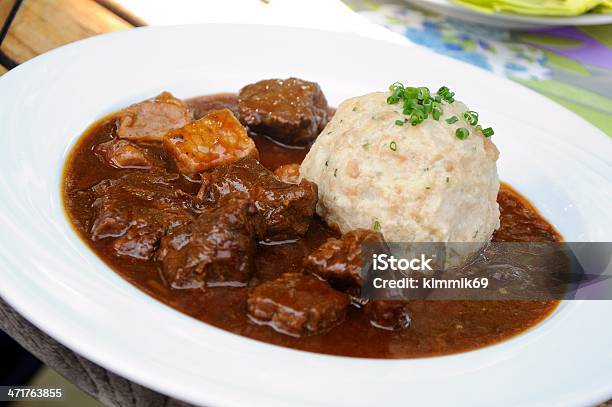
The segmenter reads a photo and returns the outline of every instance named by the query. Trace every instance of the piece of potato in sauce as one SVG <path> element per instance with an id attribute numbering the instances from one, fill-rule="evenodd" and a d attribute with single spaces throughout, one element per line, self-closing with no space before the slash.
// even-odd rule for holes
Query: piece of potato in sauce
<path id="1" fill-rule="evenodd" d="M 180 171 L 186 175 L 190 175 L 208 170 L 219 165 L 232 163 L 246 156 L 258 157 L 258 152 L 253 141 L 247 134 L 246 130 L 240 123 L 229 109 L 213 110 L 200 119 L 192 122 L 181 128 L 169 131 L 164 137 L 163 144 L 166 151 L 171 155 Z"/>

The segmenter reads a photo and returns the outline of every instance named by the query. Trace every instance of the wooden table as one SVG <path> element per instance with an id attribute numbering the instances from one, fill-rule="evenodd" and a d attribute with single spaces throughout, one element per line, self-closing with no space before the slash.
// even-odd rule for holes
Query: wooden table
<path id="1" fill-rule="evenodd" d="M 128 29 L 145 23 L 126 12 L 115 1 L 73 0 L 24 0 L 15 17 L 5 38 L 0 47 L 0 63 L 4 69 L 9 69 L 47 51 L 62 45 L 98 34 L 114 31 Z M 7 14 L 12 2 L 4 0 L 0 3 L 0 18 Z"/>
<path id="2" fill-rule="evenodd" d="M 0 75 L 20 64 L 42 53 L 68 43 L 102 33 L 127 29 L 137 26 L 145 25 L 143 21 L 122 9 L 118 2 L 107 0 L 24 0 L 18 10 L 0 47 Z M 57 342 L 35 327 L 13 310 L 10 306 L 0 299 L 0 328 L 43 362 L 75 384 L 80 388 L 106 405 L 113 406 L 183 406 L 187 405 L 129 381 L 90 362 Z M 12 1 L 0 0 L 0 25 L 10 12 Z"/>
<path id="3" fill-rule="evenodd" d="M 62 45 L 98 34 L 146 25 L 145 22 L 122 7 L 119 0 L 24 0 L 16 14 L 4 39 L 0 45 L 0 75 L 35 56 Z M 94 364 L 63 346 L 35 327 L 13 310 L 10 306 L 0 299 L 0 328 L 12 337 L 31 353 L 86 392 L 106 405 L 117 406 L 185 406 L 185 403 L 172 399 L 122 378 Z M 0 0 L 0 23 L 10 12 L 12 1 Z M 599 407 L 612 407 L 611 400 Z"/>

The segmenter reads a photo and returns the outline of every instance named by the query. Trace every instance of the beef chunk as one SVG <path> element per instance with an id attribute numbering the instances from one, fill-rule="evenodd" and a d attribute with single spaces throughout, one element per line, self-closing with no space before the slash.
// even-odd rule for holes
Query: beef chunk
<path id="1" fill-rule="evenodd" d="M 109 238 L 114 238 L 113 247 L 117 255 L 143 259 L 149 259 L 158 245 L 160 238 L 169 231 L 194 219 L 193 203 L 188 195 L 173 189 L 174 182 L 179 178 L 175 175 L 132 173 L 118 179 L 102 181 L 92 188 L 96 198 L 92 205 L 94 212 L 94 218 L 90 233 L 93 241 Z"/>
<path id="2" fill-rule="evenodd" d="M 255 226 L 253 216 L 256 212 L 254 205 L 248 199 L 228 197 L 222 201 L 218 207 L 205 211 L 193 222 L 178 228 L 162 238 L 157 257 L 163 264 L 163 275 L 172 288 L 196 288 L 208 285 L 246 284 L 253 273 L 255 245 L 254 232 Z"/>
<path id="3" fill-rule="evenodd" d="M 295 78 L 290 78 L 285 80 L 275 79 L 265 80 L 248 85 L 241 89 L 238 97 L 240 120 L 255 132 L 267 135 L 282 143 L 290 145 L 307 145 L 315 139 L 329 121 L 327 101 L 318 84 Z"/>
<path id="4" fill-rule="evenodd" d="M 146 100 L 132 105 L 119 112 L 117 132 L 119 138 L 135 141 L 156 141 L 161 142 L 164 135 L 168 130 L 182 127 L 191 121 L 191 116 L 185 104 L 168 92 L 164 92 L 152 99 Z"/>
<path id="5" fill-rule="evenodd" d="M 258 153 L 253 141 L 247 134 L 246 130 L 235 117 L 229 109 L 223 109 L 210 112 L 200 119 L 189 123 L 183 127 L 168 131 L 163 139 L 163 146 L 173 158 L 182 174 L 192 175 L 220 165 L 230 163 L 248 155 L 258 158 Z"/>
<path id="6" fill-rule="evenodd" d="M 396 330 L 408 328 L 410 325 L 411 320 L 406 306 L 407 302 L 400 300 L 373 300 L 375 301 L 370 301 L 365 305 L 364 310 L 369 317 L 372 324 L 374 327 L 390 330 Z"/>
<path id="7" fill-rule="evenodd" d="M 362 265 L 361 261 L 362 243 L 382 243 L 384 238 L 378 233 L 363 229 L 358 229 L 345 234 L 339 239 L 331 238 L 309 255 L 304 262 L 305 269 L 328 281 L 334 287 L 346 291 L 355 296 L 359 296 L 362 280 L 360 271 Z"/>
<path id="8" fill-rule="evenodd" d="M 149 169 L 152 167 L 152 163 L 145 149 L 125 140 L 110 140 L 110 141 L 102 143 L 96 146 L 94 150 L 95 154 L 103 161 L 116 168 L 128 168 Z"/>
<path id="9" fill-rule="evenodd" d="M 216 202 L 224 196 L 230 194 L 237 194 L 249 198 L 254 202 L 264 228 L 262 233 L 258 235 L 259 238 L 270 237 L 292 237 L 304 235 L 309 227 L 311 217 L 314 213 L 317 197 L 317 191 L 316 184 L 303 180 L 297 185 L 288 184 L 281 181 L 270 171 L 264 167 L 255 158 L 247 157 L 234 163 L 218 167 L 210 173 L 202 174 L 202 186 L 198 195 L 200 199 L 210 202 Z"/>
<path id="10" fill-rule="evenodd" d="M 299 184 L 299 178 L 300 174 L 299 172 L 300 168 L 300 164 L 293 163 L 291 164 L 286 164 L 279 167 L 273 173 L 282 181 L 286 183 L 293 184 Z"/>
<path id="11" fill-rule="evenodd" d="M 261 284 L 250 292 L 247 302 L 248 314 L 254 322 L 269 325 L 274 329 L 279 332 L 294 336 L 302 336 L 315 334 L 327 330 L 343 321 L 345 317 L 346 309 L 350 302 L 348 296 L 334 290 L 325 282 L 312 275 L 305 275 L 297 273 L 287 273 L 275 280 Z"/>

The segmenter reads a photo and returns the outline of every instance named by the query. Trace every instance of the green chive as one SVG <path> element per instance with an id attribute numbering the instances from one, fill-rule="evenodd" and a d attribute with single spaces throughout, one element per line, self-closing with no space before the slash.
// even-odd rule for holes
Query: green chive
<path id="1" fill-rule="evenodd" d="M 438 90 L 437 95 L 439 95 L 441 100 L 445 100 L 448 103 L 452 103 L 454 102 L 454 98 L 452 97 L 456 94 L 453 92 L 451 92 L 449 88 L 445 86 L 443 86 Z"/>
<path id="2" fill-rule="evenodd" d="M 397 90 L 403 90 L 404 88 L 403 84 L 399 82 L 396 82 L 391 85 L 390 85 L 389 89 L 391 92 L 395 92 Z"/>
<path id="3" fill-rule="evenodd" d="M 389 146 L 392 151 L 397 151 L 397 143 L 394 141 L 392 141 Z"/>
<path id="4" fill-rule="evenodd" d="M 430 94 L 429 89 L 426 87 L 421 87 L 417 88 L 417 99 L 422 100 L 429 98 Z"/>
<path id="5" fill-rule="evenodd" d="M 404 98 L 407 100 L 413 99 L 417 97 L 418 93 L 418 89 L 414 87 L 406 87 L 404 91 Z"/>
<path id="6" fill-rule="evenodd" d="M 468 123 L 471 125 L 477 125 L 478 121 L 478 113 L 474 111 L 467 111 L 463 113 L 463 117 L 466 121 Z"/>
<path id="7" fill-rule="evenodd" d="M 334 171 L 334 177 L 338 176 L 337 175 L 338 168 L 337 170 L 337 167 Z"/>
<path id="8" fill-rule="evenodd" d="M 381 228 L 381 225 L 379 221 L 377 220 L 376 219 L 373 223 L 373 230 L 377 232 L 380 232 Z"/>
<path id="9" fill-rule="evenodd" d="M 406 102 L 410 108 L 417 110 L 418 109 L 422 109 L 422 107 L 418 99 L 412 99 Z"/>
<path id="10" fill-rule="evenodd" d="M 469 132 L 467 128 L 461 127 L 462 128 L 458 128 L 455 133 L 457 138 L 461 140 L 462 140 L 466 139 L 469 135 Z"/>
<path id="11" fill-rule="evenodd" d="M 390 95 L 387 99 L 387 103 L 390 104 L 394 104 L 398 103 L 400 99 L 397 95 L 393 94 L 394 95 Z"/>
<path id="12" fill-rule="evenodd" d="M 439 120 L 442 114 L 442 112 L 439 108 L 435 107 L 437 108 L 433 108 L 432 113 L 432 118 L 437 121 Z"/>
<path id="13" fill-rule="evenodd" d="M 405 87 L 401 82 L 395 82 L 388 87 L 391 93 L 387 98 L 387 104 L 396 104 L 403 100 L 402 109 L 402 113 L 407 117 L 403 120 L 396 120 L 395 125 L 402 126 L 408 122 L 413 126 L 420 124 L 429 117 L 437 121 L 442 117 L 443 113 L 442 102 L 453 103 L 455 94 L 447 87 L 442 85 L 434 95 L 427 87 Z M 465 121 L 469 124 L 475 127 L 475 131 L 480 131 L 485 137 L 489 137 L 493 134 L 493 130 L 489 128 L 485 130 L 478 124 L 479 116 L 477 112 L 473 111 L 466 111 L 461 114 Z M 447 124 L 451 124 L 455 123 L 459 120 L 457 116 L 453 116 L 446 119 Z M 463 130 L 459 133 L 463 134 Z M 469 130 L 466 136 L 469 135 Z"/>

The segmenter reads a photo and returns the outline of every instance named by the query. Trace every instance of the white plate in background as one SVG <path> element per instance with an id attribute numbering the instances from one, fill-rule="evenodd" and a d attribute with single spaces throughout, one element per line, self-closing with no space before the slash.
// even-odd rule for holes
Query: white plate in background
<path id="1" fill-rule="evenodd" d="M 512 29 L 538 29 L 562 26 L 593 25 L 600 25 L 612 23 L 612 13 L 604 14 L 589 13 L 573 17 L 534 16 L 508 13 L 485 13 L 454 3 L 449 0 L 405 0 L 406 2 L 423 9 L 475 23 Z"/>
<path id="2" fill-rule="evenodd" d="M 65 46 L 31 60 L 0 78 L 0 295 L 31 322 L 69 348 L 116 373 L 161 392 L 193 403 L 214 406 L 348 405 L 359 406 L 412 404 L 489 406 L 534 405 L 588 405 L 612 398 L 612 301 L 565 302 L 549 319 L 513 339 L 475 351 L 447 356 L 408 360 L 373 360 L 322 355 L 283 348 L 241 337 L 192 319 L 164 305 L 138 290 L 106 266 L 76 235 L 63 212 L 60 189 L 63 164 L 72 145 L 93 121 L 119 108 L 167 90 L 182 98 L 237 89 L 248 83 L 267 78 L 295 76 L 319 82 L 332 105 L 355 95 L 386 89 L 394 81 L 433 87 L 447 85 L 497 131 L 493 139 L 500 149 L 499 176 L 527 196 L 569 241 L 612 241 L 612 219 L 608 210 L 612 197 L 612 141 L 599 130 L 553 102 L 521 86 L 471 66 L 422 49 L 362 38 L 354 35 L 302 29 L 241 25 L 195 25 L 171 27 L 144 28 L 99 36 Z"/>

